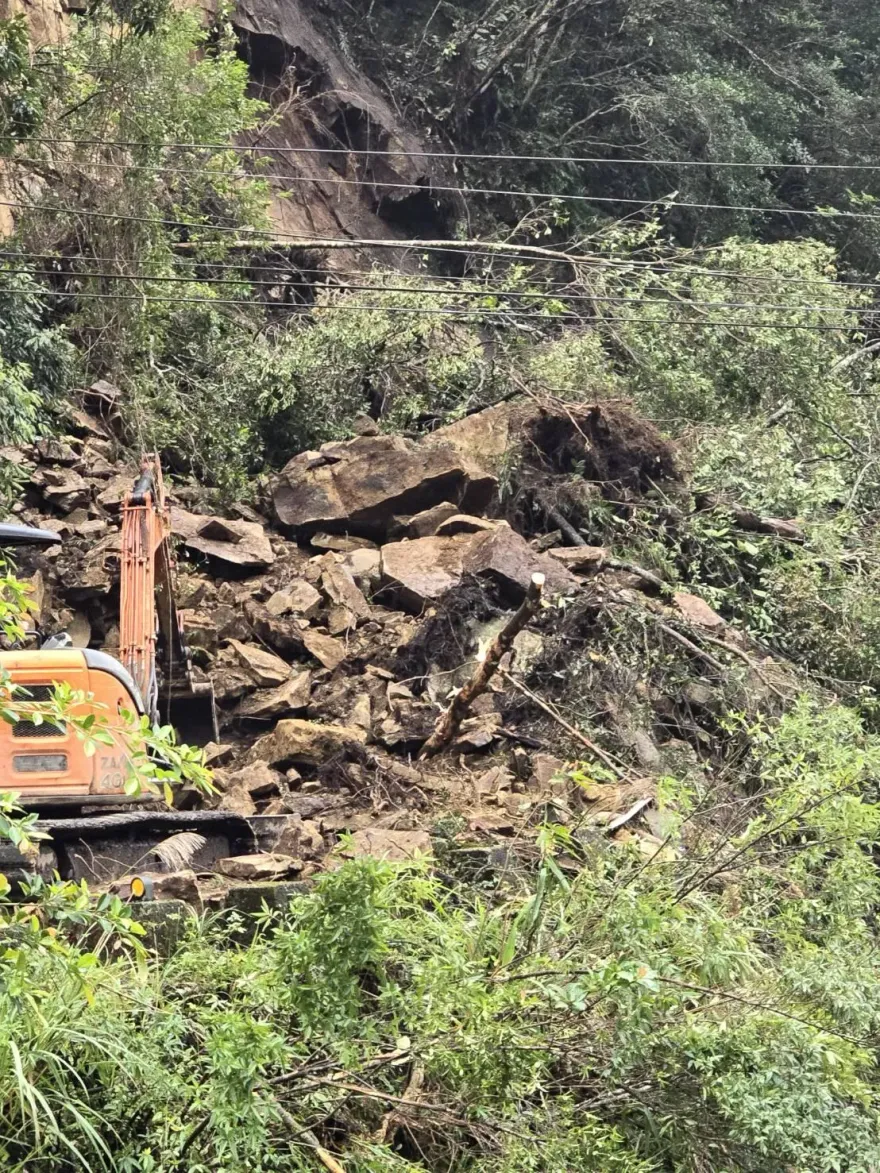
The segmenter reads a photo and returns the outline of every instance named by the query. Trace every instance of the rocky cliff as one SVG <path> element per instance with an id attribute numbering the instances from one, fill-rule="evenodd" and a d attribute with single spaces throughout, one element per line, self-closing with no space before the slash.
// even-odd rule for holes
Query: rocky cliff
<path id="1" fill-rule="evenodd" d="M 404 121 L 377 87 L 347 60 L 323 26 L 322 18 L 301 0 L 240 0 L 231 15 L 241 55 L 249 66 L 251 95 L 268 103 L 272 113 L 271 125 L 241 139 L 241 146 L 253 146 L 264 173 L 280 197 L 273 200 L 271 213 L 275 228 L 292 245 L 297 236 L 373 238 L 441 234 L 449 210 L 428 193 L 429 163 L 417 155 L 427 147 L 414 129 Z M 1 0 L 0 19 L 24 13 L 35 49 L 60 43 L 73 16 L 84 12 L 79 0 Z M 346 149 L 378 151 L 370 160 L 346 153 Z M 6 209 L 0 231 L 9 231 L 12 223 Z M 212 4 L 200 4 L 206 20 L 212 19 Z M 379 182 L 401 185 L 393 188 L 376 188 Z"/>

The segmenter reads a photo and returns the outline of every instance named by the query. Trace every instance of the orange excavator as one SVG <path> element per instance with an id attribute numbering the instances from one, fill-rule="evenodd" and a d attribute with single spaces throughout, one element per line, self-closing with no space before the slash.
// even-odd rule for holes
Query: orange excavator
<path id="1" fill-rule="evenodd" d="M 0 667 L 25 710 L 49 699 L 60 681 L 89 699 L 75 707 L 75 716 L 86 716 L 92 711 L 115 740 L 90 757 L 74 728 L 26 718 L 12 726 L 0 723 L 0 777 L 2 785 L 30 804 L 94 806 L 125 800 L 131 762 L 120 730 L 124 714 L 148 715 L 153 722 L 169 718 L 193 740 L 217 736 L 212 682 L 196 680 L 173 595 L 170 515 L 157 457 L 143 459 L 141 474 L 122 506 L 120 589 L 120 660 L 98 650 L 70 648 L 63 636 L 50 638 L 40 648 L 0 652 Z M 46 531 L 21 530 L 18 543 L 58 541 L 58 536 Z"/>
<path id="2" fill-rule="evenodd" d="M 126 795 L 126 784 L 131 776 L 131 717 L 147 715 L 152 722 L 169 721 L 197 745 L 218 737 L 212 682 L 196 678 L 174 597 L 170 513 L 157 456 L 143 457 L 140 476 L 122 504 L 120 583 L 120 646 L 118 659 L 101 650 L 73 648 L 65 633 L 51 637 L 39 646 L 0 651 L 0 673 L 6 690 L 23 709 L 23 719 L 12 725 L 0 720 L 0 791 L 11 791 L 22 806 L 41 810 L 40 825 L 56 844 L 77 844 L 77 850 L 58 853 L 47 862 L 53 868 L 66 858 L 68 875 L 100 878 L 84 861 L 96 858 L 96 846 L 108 850 L 124 865 L 131 854 L 118 839 L 136 840 L 135 850 L 149 846 L 151 836 L 206 824 L 228 833 L 218 850 L 227 854 L 231 843 L 252 840 L 252 827 L 223 812 L 162 810 L 151 794 Z M 94 714 L 114 740 L 90 756 L 75 728 L 69 723 L 32 719 L 26 710 L 50 699 L 61 682 L 79 694 L 72 714 L 78 717 Z M 25 527 L 0 524 L 0 550 L 10 546 L 47 545 L 59 542 L 57 533 Z M 79 817 L 61 817 L 74 807 Z"/>

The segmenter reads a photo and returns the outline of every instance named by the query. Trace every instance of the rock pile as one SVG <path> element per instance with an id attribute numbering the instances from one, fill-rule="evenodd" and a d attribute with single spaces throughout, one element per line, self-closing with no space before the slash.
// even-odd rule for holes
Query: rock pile
<path id="1" fill-rule="evenodd" d="M 524 538 L 501 513 L 498 476 L 522 445 L 541 456 L 522 476 L 552 519 L 546 495 L 564 469 L 566 445 L 615 476 L 618 493 L 645 478 L 672 476 L 672 454 L 657 433 L 616 407 L 531 405 L 505 405 L 470 416 L 418 442 L 387 435 L 362 435 L 295 456 L 278 475 L 263 516 L 248 505 L 234 505 L 223 518 L 199 512 L 198 497 L 184 489 L 173 496 L 172 529 L 179 542 L 178 601 L 196 664 L 212 678 L 221 715 L 222 741 L 206 748 L 220 790 L 219 807 L 239 814 L 279 816 L 279 833 L 271 858 L 224 861 L 225 874 L 263 879 L 307 872 L 346 830 L 373 851 L 383 837 L 387 852 L 427 849 L 424 831 L 441 812 L 465 812 L 474 834 L 503 831 L 542 817 L 549 802 L 563 819 L 582 798 L 552 754 L 527 752 L 534 739 L 505 722 L 504 688 L 486 692 L 462 726 L 449 754 L 425 764 L 415 760 L 456 685 L 469 673 L 478 645 L 522 598 L 535 571 L 544 574 L 548 598 L 576 597 L 604 563 L 605 550 L 565 544 L 562 534 Z M 68 436 L 13 455 L 27 481 L 19 520 L 58 531 L 65 545 L 27 561 L 42 631 L 69 630 L 76 645 L 114 649 L 118 642 L 117 609 L 120 504 L 134 477 L 95 389 L 71 419 Z M 439 651 L 438 624 L 452 597 L 464 606 L 474 590 L 492 601 L 489 624 L 474 617 L 450 667 Z M 540 649 L 540 634 L 523 630 L 504 669 L 516 675 Z"/>

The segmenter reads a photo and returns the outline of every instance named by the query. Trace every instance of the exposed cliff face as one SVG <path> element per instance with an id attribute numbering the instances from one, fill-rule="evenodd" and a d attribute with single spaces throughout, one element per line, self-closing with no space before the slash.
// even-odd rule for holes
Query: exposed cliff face
<path id="1" fill-rule="evenodd" d="M 274 203 L 273 214 L 279 231 L 295 235 L 373 237 L 408 236 L 424 228 L 435 234 L 444 218 L 443 211 L 424 189 L 429 178 L 426 161 L 412 155 L 426 149 L 421 139 L 404 124 L 375 85 L 348 63 L 319 28 L 319 20 L 298 0 L 240 0 L 232 17 L 251 71 L 253 94 L 270 103 L 278 118 L 275 127 L 246 138 L 258 147 L 278 150 L 268 172 L 287 195 Z M 340 148 L 393 152 L 368 159 L 337 153 Z M 399 188 L 376 188 L 376 182 L 405 185 Z"/>
<path id="2" fill-rule="evenodd" d="M 69 8 L 59 0 L 0 0 L 0 19 L 6 20 L 23 13 L 28 21 L 32 44 L 37 48 L 58 43 L 63 39 L 65 25 Z"/>
<path id="3" fill-rule="evenodd" d="M 273 158 L 265 173 L 280 195 L 272 204 L 272 218 L 279 233 L 291 237 L 374 237 L 436 235 L 441 231 L 447 213 L 427 192 L 427 161 L 416 157 L 426 144 L 398 116 L 378 88 L 346 60 L 321 29 L 322 20 L 298 0 L 239 0 L 231 19 L 240 39 L 240 51 L 250 68 L 252 95 L 268 102 L 276 118 L 273 127 L 248 135 L 242 142 Z M 82 10 L 76 0 L 0 0 L 0 19 L 25 13 L 35 48 L 61 43 L 71 12 Z M 394 153 L 366 160 L 354 155 L 334 153 L 343 147 Z M 211 0 L 185 0 L 199 4 L 207 21 L 217 6 Z M 12 230 L 11 217 L 0 221 L 0 234 Z M 399 188 L 377 188 L 379 181 L 404 185 Z"/>

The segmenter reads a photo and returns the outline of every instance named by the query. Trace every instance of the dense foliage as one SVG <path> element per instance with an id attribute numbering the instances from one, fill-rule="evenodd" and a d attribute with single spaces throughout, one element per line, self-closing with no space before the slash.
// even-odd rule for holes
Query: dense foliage
<path id="1" fill-rule="evenodd" d="M 194 920 L 182 945 L 158 961 L 120 902 L 62 884 L 34 887 L 24 908 L 3 903 L 0 966 L 0 1154 L 7 1169 L 30 1173 L 89 1168 L 131 1173 L 332 1169 L 518 1172 L 869 1170 L 880 1166 L 877 1057 L 880 994 L 876 936 L 880 687 L 880 450 L 873 285 L 878 266 L 875 198 L 878 14 L 862 0 L 683 5 L 672 0 L 378 3 L 325 4 L 343 49 L 374 76 L 437 146 L 488 154 L 580 156 L 599 161 L 482 160 L 438 166 L 436 178 L 578 199 L 501 195 L 449 201 L 449 218 L 496 247 L 422 256 L 405 276 L 364 258 L 357 280 L 303 281 L 319 255 L 267 240 L 267 191 L 257 167 L 223 145 L 264 119 L 225 15 L 212 26 L 160 0 L 92 5 L 62 46 L 29 54 L 20 21 L 4 25 L 0 62 L 4 174 L 23 203 L 0 290 L 0 447 L 28 445 L 40 431 L 59 428 L 70 389 L 99 375 L 118 382 L 125 439 L 230 499 L 254 492 L 254 477 L 305 447 L 348 435 L 359 413 L 411 435 L 513 393 L 567 400 L 625 398 L 675 441 L 682 479 L 618 500 L 591 488 L 573 466 L 553 502 L 582 537 L 693 591 L 798 673 L 747 695 L 733 669 L 685 732 L 691 742 L 659 785 L 663 847 L 649 857 L 554 818 L 501 869 L 481 868 L 438 826 L 439 868 L 349 862 L 275 916 Z M 648 726 L 651 695 L 680 695 L 692 682 L 693 658 L 635 617 L 609 610 L 550 681 L 594 738 L 607 736 L 610 686 Z M 165 754 L 138 760 L 142 782 L 207 781 L 199 757 L 145 727 L 140 743 Z M 522 509 L 526 492 L 514 450 L 504 474 L 502 508 Z M 15 623 L 23 592 L 10 577 L 0 582 L 0 626 Z M 0 505 L 9 506 L 18 488 L 10 450 L 0 461 Z M 23 841 L 31 827 L 1 801 L 0 835 Z M 743 513 L 787 522 L 794 539 L 737 523 Z M 57 720 L 83 702 L 61 692 L 52 703 Z M 602 772 L 586 761 L 574 776 L 592 787 Z M 0 717 L 27 709 L 27 698 L 5 697 Z"/>
<path id="2" fill-rule="evenodd" d="M 840 240 L 854 264 L 873 271 L 877 264 L 876 231 L 869 221 L 807 221 L 785 209 L 870 211 L 857 193 L 879 194 L 874 167 L 880 160 L 873 128 L 878 94 L 877 50 L 880 27 L 875 8 L 864 0 L 832 5 L 823 0 L 785 0 L 768 4 L 710 0 L 697 6 L 670 0 L 625 0 L 579 3 L 568 0 L 419 2 L 405 6 L 356 0 L 361 19 L 339 25 L 356 56 L 447 149 L 519 156 L 571 156 L 568 164 L 525 159 L 456 162 L 470 184 L 588 196 L 586 202 L 559 205 L 575 227 L 586 228 L 607 216 L 630 215 L 640 203 L 675 196 L 667 223 L 686 243 L 715 241 L 732 232 L 754 232 L 764 239 L 811 233 Z M 533 202 L 502 197 L 492 203 L 493 214 L 515 219 Z M 738 205 L 770 208 L 767 214 L 735 210 Z M 813 164 L 842 164 L 850 170 L 825 170 Z M 341 11 L 330 2 L 324 6 L 330 18 Z M 726 205 L 729 211 L 682 205 Z"/>
<path id="3" fill-rule="evenodd" d="M 4 959 L 0 1084 L 6 1168 L 35 1172 L 86 1166 L 135 1171 L 313 1169 L 316 1146 L 339 1153 L 348 1171 L 405 1169 L 522 1171 L 707 1169 L 872 1169 L 879 1159 L 875 1060 L 880 992 L 872 919 L 880 882 L 868 848 L 879 836 L 873 789 L 880 747 L 847 711 L 803 701 L 778 723 L 745 724 L 752 800 L 732 805 L 716 793 L 668 783 L 661 812 L 667 821 L 666 846 L 651 859 L 581 836 L 576 828 L 547 827 L 538 840 L 539 853 L 474 884 L 452 844 L 444 859 L 445 883 L 420 865 L 395 867 L 366 860 L 347 863 L 254 932 L 235 919 L 193 922 L 189 936 L 167 961 L 145 965 L 130 936 L 107 929 L 96 945 L 92 916 L 122 915 L 116 908 L 81 909 L 82 927 L 57 889 L 37 901 L 38 938 L 47 924 L 91 942 L 78 947 L 21 946 Z M 717 826 L 695 830 L 694 810 Z"/>

